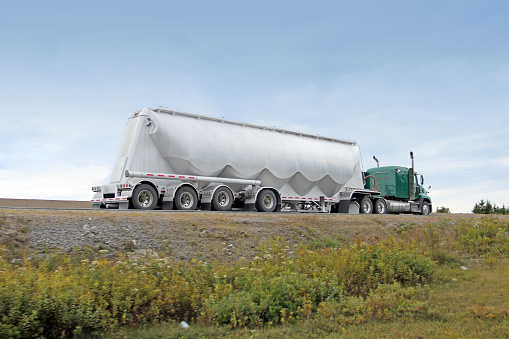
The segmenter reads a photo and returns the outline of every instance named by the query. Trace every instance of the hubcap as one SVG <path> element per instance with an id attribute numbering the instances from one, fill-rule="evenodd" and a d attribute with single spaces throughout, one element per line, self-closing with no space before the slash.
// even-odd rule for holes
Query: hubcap
<path id="1" fill-rule="evenodd" d="M 192 194 L 187 192 L 184 192 L 181 196 L 180 200 L 181 204 L 184 208 L 188 208 L 192 206 L 194 201 Z"/>
<path id="2" fill-rule="evenodd" d="M 274 200 L 272 196 L 268 194 L 264 196 L 263 200 L 263 204 L 265 208 L 270 209 L 272 208 L 274 204 Z"/>
<path id="3" fill-rule="evenodd" d="M 144 190 L 140 192 L 138 196 L 138 201 L 141 207 L 148 207 L 152 204 L 153 198 L 152 193 L 146 190 Z"/>
<path id="4" fill-rule="evenodd" d="M 229 203 L 229 195 L 224 191 L 220 191 L 217 197 L 217 201 L 219 205 L 223 207 L 228 205 Z"/>
<path id="5" fill-rule="evenodd" d="M 365 213 L 370 213 L 371 211 L 370 204 L 367 202 L 366 201 L 363 205 L 363 209 Z"/>

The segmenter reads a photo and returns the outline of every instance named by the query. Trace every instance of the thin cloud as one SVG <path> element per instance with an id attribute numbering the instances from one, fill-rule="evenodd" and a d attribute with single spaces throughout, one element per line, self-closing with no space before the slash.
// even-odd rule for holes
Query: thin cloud
<path id="1" fill-rule="evenodd" d="M 40 172 L 36 170 L 21 173 L 17 171 L 7 170 L 0 170 L 0 186 L 3 192 L 8 192 L 8 194 L 2 197 L 25 199 L 43 199 L 66 200 L 81 200 L 85 201 L 90 200 L 92 196 L 91 187 L 105 183 L 109 172 L 109 167 L 91 166 L 76 167 L 69 164 L 65 167 L 61 167 L 52 169 L 46 172 Z"/>
<path id="2" fill-rule="evenodd" d="M 509 191 L 500 185 L 500 176 L 509 172 L 508 148 L 509 102 L 509 48 L 503 43 L 509 24 L 504 15 L 509 5 L 503 2 L 477 3 L 451 2 L 436 6 L 420 3 L 402 7 L 396 2 L 361 4 L 321 1 L 287 7 L 264 1 L 254 4 L 220 2 L 205 5 L 206 10 L 197 12 L 195 6 L 185 3 L 159 3 L 158 7 L 102 4 L 99 13 L 73 3 L 55 8 L 47 4 L 27 10 L 15 1 L 4 6 L 5 18 L 0 24 L 0 39 L 6 52 L 0 55 L 0 170 L 4 178 L 21 172 L 25 175 L 0 181 L 0 196 L 12 197 L 28 191 L 24 197 L 83 198 L 91 195 L 90 186 L 105 181 L 119 147 L 127 118 L 139 108 L 161 106 L 183 111 L 357 141 L 361 148 L 365 168 L 375 166 L 371 155 L 377 155 L 384 165 L 410 166 L 408 151 L 415 151 L 417 171 L 425 174 L 435 205 L 451 206 L 451 210 L 469 212 L 476 201 L 486 198 L 502 204 Z M 151 17 L 149 24 L 133 25 L 140 17 Z M 168 20 L 167 13 L 180 13 Z M 65 176 L 73 171 L 80 176 Z"/>

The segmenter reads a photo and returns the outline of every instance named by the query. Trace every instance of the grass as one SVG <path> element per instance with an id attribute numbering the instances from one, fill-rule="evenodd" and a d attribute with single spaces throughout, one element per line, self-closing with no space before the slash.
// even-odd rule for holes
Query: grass
<path id="1" fill-rule="evenodd" d="M 195 258 L 185 258 L 185 252 L 180 252 L 176 259 L 153 251 L 126 250 L 113 257 L 109 249 L 76 249 L 66 252 L 56 249 L 47 249 L 46 253 L 12 259 L 14 254 L 7 245 L 0 252 L 0 310 L 0 337 L 18 338 L 87 337 L 132 338 L 353 338 L 392 337 L 415 338 L 423 337 L 454 338 L 508 337 L 509 297 L 509 219 L 502 217 L 463 217 L 425 218 L 388 216 L 348 217 L 324 215 L 284 215 L 253 217 L 243 214 L 212 214 L 176 214 L 171 224 L 181 223 L 178 234 L 180 243 L 195 249 Z M 16 227 L 12 220 L 24 219 L 18 233 L 26 234 L 32 222 L 29 217 L 17 218 L 10 216 L 0 225 L 2 231 L 8 231 L 10 240 Z M 228 253 L 219 261 L 211 261 L 198 251 L 210 251 L 211 244 L 218 247 L 215 252 Z M 155 213 L 142 220 L 147 228 L 163 226 L 155 221 L 170 215 Z M 104 218 L 114 224 L 115 215 L 94 214 L 93 218 Z M 191 325 L 186 330 L 178 325 L 183 319 Z M 133 214 L 131 221 L 142 217 Z M 257 235 L 269 233 L 269 238 Z M 163 240 L 173 241 L 170 235 Z"/>
<path id="2" fill-rule="evenodd" d="M 458 280 L 436 285 L 432 287 L 431 307 L 435 309 L 437 314 L 436 319 L 421 319 L 413 322 L 403 321 L 398 321 L 390 323 L 372 323 L 365 326 L 349 328 L 349 335 L 340 336 L 346 338 L 372 337 L 375 333 L 376 337 L 430 338 L 509 338 L 509 321 L 508 317 L 509 305 L 509 264 L 504 261 L 495 268 L 476 267 L 466 272 L 451 268 L 447 270 L 448 274 Z"/>
<path id="3" fill-rule="evenodd" d="M 259 329 L 242 329 L 232 330 L 227 327 L 205 326 L 192 325 L 187 329 L 182 328 L 175 322 L 147 326 L 128 332 L 125 338 L 131 339 L 170 338 L 459 338 L 509 338 L 509 261 L 503 260 L 495 268 L 486 268 L 479 264 L 472 265 L 466 272 L 456 267 L 443 269 L 441 273 L 441 281 L 431 285 L 430 310 L 429 318 L 405 318 L 388 321 L 371 320 L 361 324 L 343 325 L 333 321 L 323 322 L 314 320 L 306 321 L 293 325 L 288 324 Z"/>
<path id="4" fill-rule="evenodd" d="M 509 224 L 506 219 L 490 218 L 461 219 L 456 220 L 446 219 L 437 224 L 420 225 L 411 224 L 398 232 L 405 241 L 416 244 L 414 248 L 416 252 L 424 253 L 438 264 L 435 278 L 429 287 L 430 291 L 426 312 L 414 315 L 407 313 L 397 317 L 371 317 L 360 319 L 358 324 L 345 322 L 336 317 L 332 320 L 320 318 L 316 313 L 311 319 L 306 319 L 293 324 L 281 323 L 275 326 L 233 329 L 227 327 L 207 326 L 193 326 L 189 329 L 183 329 L 176 323 L 169 323 L 141 328 L 128 333 L 126 338 L 306 338 L 470 338 L 509 338 L 509 281 L 508 238 Z"/>

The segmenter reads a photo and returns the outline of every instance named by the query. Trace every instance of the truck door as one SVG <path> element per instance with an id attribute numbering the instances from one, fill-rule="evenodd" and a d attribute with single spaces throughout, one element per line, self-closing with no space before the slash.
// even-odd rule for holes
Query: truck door
<path id="1" fill-rule="evenodd" d="M 414 196 L 416 199 L 419 198 L 421 191 L 421 187 L 423 187 L 419 184 L 418 175 L 416 174 L 414 174 L 415 189 Z"/>

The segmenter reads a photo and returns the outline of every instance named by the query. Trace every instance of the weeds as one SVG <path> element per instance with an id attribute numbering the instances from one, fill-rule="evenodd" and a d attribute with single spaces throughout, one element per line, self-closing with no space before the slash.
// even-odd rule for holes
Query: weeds
<path id="1" fill-rule="evenodd" d="M 467 309 L 474 317 L 486 320 L 500 320 L 507 319 L 509 312 L 505 309 L 486 306 L 480 305 L 475 305 Z"/>
<path id="2" fill-rule="evenodd" d="M 133 253 L 108 260 L 106 251 L 63 254 L 50 249 L 44 257 L 12 261 L 0 257 L 0 337 L 19 338 L 54 337 L 87 337 L 110 333 L 121 335 L 126 328 L 173 320 L 237 330 L 256 330 L 276 325 L 283 326 L 300 323 L 311 323 L 324 330 L 333 322 L 334 326 L 345 326 L 375 321 L 382 323 L 403 319 L 410 321 L 430 319 L 436 313 L 430 306 L 430 290 L 427 284 L 436 282 L 438 265 L 455 265 L 466 257 L 475 257 L 494 264 L 509 254 L 508 223 L 498 219 L 466 219 L 456 223 L 448 221 L 436 227 L 411 225 L 398 236 L 364 242 L 357 239 L 347 247 L 323 237 L 329 244 L 292 246 L 283 238 L 274 238 L 258 248 L 257 256 L 250 260 L 243 259 L 229 264 L 217 263 L 209 264 L 195 260 L 178 262 L 174 259 L 151 254 L 137 255 Z M 467 310 L 473 318 L 507 321 L 507 310 L 502 307 L 475 305 Z"/>
<path id="3" fill-rule="evenodd" d="M 355 316 L 374 316 L 389 317 L 385 312 L 397 315 L 399 308 L 394 308 L 400 293 L 404 301 L 406 294 L 396 289 L 430 281 L 433 276 L 433 262 L 421 255 L 412 253 L 402 242 L 392 239 L 378 244 L 368 245 L 359 241 L 348 248 L 312 251 L 301 245 L 295 253 L 283 240 L 275 239 L 266 245 L 260 255 L 250 262 L 242 261 L 234 265 L 209 265 L 195 261 L 178 263 L 171 259 L 149 255 L 135 258 L 123 257 L 114 262 L 99 258 L 94 260 L 59 254 L 35 264 L 27 260 L 23 264 L 13 265 L 5 261 L 1 262 L 0 307 L 5 312 L 0 322 L 0 334 L 9 337 L 54 337 L 70 334 L 77 337 L 97 334 L 103 331 L 119 330 L 124 327 L 168 319 L 195 321 L 205 324 L 227 325 L 234 328 L 247 326 L 253 328 L 271 324 L 284 324 L 307 320 L 331 307 L 340 308 L 362 301 L 362 307 Z M 391 291 L 380 285 L 398 283 Z"/>
<path id="4" fill-rule="evenodd" d="M 509 238 L 508 234 L 509 230 L 509 223 L 501 221 L 500 219 L 489 217 L 487 217 L 480 220 L 481 221 L 472 225 L 464 222 L 458 225 L 459 241 L 465 251 L 472 254 L 475 257 L 493 256 L 500 257 L 506 256 L 509 251 Z"/>

